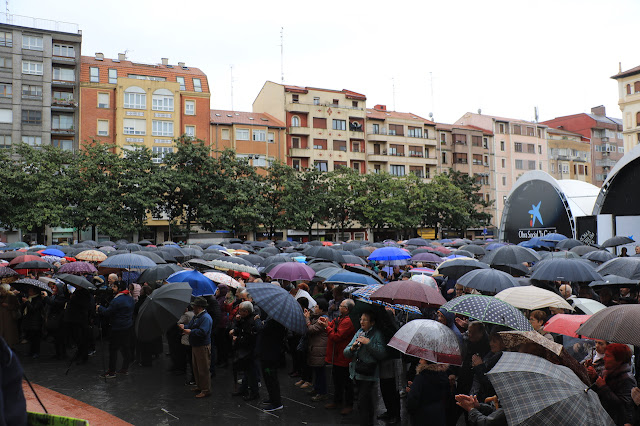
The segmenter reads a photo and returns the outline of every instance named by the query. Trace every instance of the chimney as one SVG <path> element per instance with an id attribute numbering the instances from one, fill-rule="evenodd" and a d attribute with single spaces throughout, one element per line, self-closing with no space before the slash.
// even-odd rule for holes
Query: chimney
<path id="1" fill-rule="evenodd" d="M 104 54 L 100 52 L 96 52 L 95 55 L 95 59 L 100 61 L 104 60 Z"/>
<path id="2" fill-rule="evenodd" d="M 164 66 L 168 65 L 168 58 L 161 58 L 162 65 L 166 65 Z"/>
<path id="3" fill-rule="evenodd" d="M 126 59 L 126 54 L 124 53 L 118 53 L 118 60 L 121 61 L 125 61 Z"/>
<path id="4" fill-rule="evenodd" d="M 384 105 L 378 104 L 374 106 L 374 109 L 380 111 L 386 111 L 386 105 Z"/>
<path id="5" fill-rule="evenodd" d="M 606 116 L 606 111 L 605 106 L 601 105 L 596 107 L 591 108 L 591 112 L 593 115 L 600 116 Z"/>
<path id="6" fill-rule="evenodd" d="M 183 67 L 185 67 L 185 62 L 178 62 L 178 66 Z"/>
<path id="7" fill-rule="evenodd" d="M 621 62 L 619 62 L 619 73 L 623 72 L 622 71 Z"/>

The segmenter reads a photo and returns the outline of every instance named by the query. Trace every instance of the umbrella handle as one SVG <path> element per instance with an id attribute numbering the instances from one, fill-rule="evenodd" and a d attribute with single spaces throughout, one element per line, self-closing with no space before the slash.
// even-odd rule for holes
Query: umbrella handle
<path id="1" fill-rule="evenodd" d="M 596 385 L 596 383 L 595 381 L 592 385 L 587 388 L 584 389 L 584 392 L 587 393 L 588 393 L 588 391 L 593 389 Z"/>

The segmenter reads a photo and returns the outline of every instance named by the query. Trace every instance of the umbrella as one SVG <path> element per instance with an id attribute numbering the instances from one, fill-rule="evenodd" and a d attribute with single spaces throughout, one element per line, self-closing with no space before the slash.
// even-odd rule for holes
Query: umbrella
<path id="1" fill-rule="evenodd" d="M 13 267 L 13 266 L 18 264 L 21 263 L 31 261 L 40 261 L 42 260 L 40 255 L 38 253 L 37 257 L 36 255 L 20 255 L 14 258 L 9 262 L 9 266 Z"/>
<path id="2" fill-rule="evenodd" d="M 407 264 L 411 256 L 407 251 L 400 248 L 394 247 L 383 247 L 375 250 L 367 259 L 371 261 L 378 261 L 388 265 L 402 265 Z"/>
<path id="3" fill-rule="evenodd" d="M 94 290 L 97 288 L 93 284 L 83 277 L 76 275 L 65 273 L 60 273 L 55 275 L 55 277 L 68 284 L 88 290 Z"/>
<path id="4" fill-rule="evenodd" d="M 113 242 L 108 240 L 104 240 L 106 241 L 101 241 L 98 243 L 98 247 L 103 247 L 107 246 L 111 247 L 115 246 L 116 243 Z"/>
<path id="5" fill-rule="evenodd" d="M 588 315 L 592 315 L 606 308 L 605 305 L 595 300 L 587 298 L 579 298 L 572 296 L 567 300 L 572 303 L 573 307 L 579 310 Z"/>
<path id="6" fill-rule="evenodd" d="M 349 314 L 349 316 L 355 329 L 358 330 L 360 327 L 360 318 L 363 313 L 369 313 L 374 315 L 376 323 L 375 322 L 375 327 L 381 331 L 385 341 L 389 341 L 398 330 L 399 328 L 392 318 L 386 310 L 385 306 L 389 306 L 396 310 L 402 310 L 400 305 L 391 305 L 380 302 L 375 302 L 363 297 L 360 297 L 355 300 L 355 305 Z M 413 307 L 410 308 L 418 310 Z"/>
<path id="7" fill-rule="evenodd" d="M 280 253 L 280 250 L 276 247 L 267 247 L 258 251 L 256 254 L 262 256 L 266 255 L 267 256 L 276 255 Z"/>
<path id="8" fill-rule="evenodd" d="M 602 248 L 614 247 L 622 245 L 634 243 L 635 241 L 631 238 L 624 236 L 614 236 L 604 241 L 601 245 Z"/>
<path id="9" fill-rule="evenodd" d="M 419 253 L 412 256 L 411 259 L 412 262 L 423 262 L 430 263 L 439 264 L 443 262 L 443 259 L 439 256 L 434 253 L 429 252 L 425 252 L 423 253 Z"/>
<path id="10" fill-rule="evenodd" d="M 582 258 L 587 259 L 591 261 L 602 263 L 612 259 L 617 258 L 613 254 L 606 250 L 595 250 L 582 255 Z"/>
<path id="11" fill-rule="evenodd" d="M 30 286 L 32 287 L 36 287 L 37 289 L 45 291 L 49 293 L 53 293 L 50 287 L 46 284 L 38 280 L 27 278 L 22 278 L 11 283 L 12 286 L 21 291 L 26 292 L 26 288 Z"/>
<path id="12" fill-rule="evenodd" d="M 246 272 L 253 275 L 261 275 L 256 268 L 252 266 L 242 265 L 236 263 L 228 262 L 226 260 L 214 259 L 207 262 L 214 268 L 225 269 L 232 270 L 240 272 Z"/>
<path id="13" fill-rule="evenodd" d="M 466 251 L 471 253 L 476 256 L 483 256 L 486 254 L 486 250 L 482 247 L 478 245 L 474 244 L 469 244 L 471 245 L 465 245 L 460 247 L 458 251 Z"/>
<path id="14" fill-rule="evenodd" d="M 317 303 L 315 299 L 306 291 L 302 289 L 298 289 L 294 298 L 297 300 L 301 298 L 304 298 L 308 300 L 308 308 L 311 309 L 317 305 Z"/>
<path id="15" fill-rule="evenodd" d="M 223 284 L 233 288 L 238 288 L 243 286 L 237 281 L 230 276 L 226 274 L 221 272 L 212 271 L 208 271 L 203 273 L 203 275 L 211 280 L 217 284 Z"/>
<path id="16" fill-rule="evenodd" d="M 78 261 L 80 262 L 73 262 L 67 263 L 63 265 L 58 269 L 58 273 L 66 273 L 78 275 L 91 274 L 97 273 L 97 269 L 93 264 L 86 262 Z"/>
<path id="17" fill-rule="evenodd" d="M 563 250 L 569 250 L 575 247 L 578 247 L 583 245 L 584 244 L 580 241 L 576 239 L 571 238 L 567 238 L 558 242 L 556 245 L 556 249 Z"/>
<path id="18" fill-rule="evenodd" d="M 41 254 L 46 255 L 61 257 L 65 257 L 65 253 L 60 250 L 56 249 L 48 248 L 41 252 Z"/>
<path id="19" fill-rule="evenodd" d="M 157 266 L 155 262 L 148 258 L 139 254 L 126 253 L 124 254 L 119 254 L 109 257 L 100 264 L 99 267 L 105 269 L 145 269 Z"/>
<path id="20" fill-rule="evenodd" d="M 640 346 L 640 335 L 638 331 L 640 328 L 640 305 L 634 304 L 625 304 L 606 308 L 594 314 L 578 329 L 576 333 L 581 336 L 604 340 L 611 342 L 622 343 Z"/>
<path id="21" fill-rule="evenodd" d="M 167 284 L 153 291 L 145 300 L 142 304 L 139 310 L 135 325 L 136 336 L 143 341 L 151 340 L 156 337 L 162 336 L 171 326 L 175 324 L 190 303 L 192 290 L 191 286 L 188 283 L 180 282 Z"/>
<path id="22" fill-rule="evenodd" d="M 4 278 L 14 276 L 19 275 L 16 271 L 10 268 L 6 267 L 2 266 L 4 267 L 0 267 L 0 278 Z"/>
<path id="23" fill-rule="evenodd" d="M 492 265 L 491 268 L 507 273 L 514 277 L 521 277 L 530 275 L 531 271 L 528 267 L 523 264 L 511 264 L 507 265 Z"/>
<path id="24" fill-rule="evenodd" d="M 365 260 L 364 260 L 360 257 L 353 255 L 351 255 L 343 254 L 343 258 L 346 264 L 352 264 L 359 265 L 363 266 L 367 264 Z"/>
<path id="25" fill-rule="evenodd" d="M 258 306 L 276 321 L 288 329 L 299 334 L 305 334 L 307 330 L 306 321 L 301 307 L 297 301 L 285 290 L 281 287 L 270 283 L 248 283 L 247 288 L 252 298 Z"/>
<path id="26" fill-rule="evenodd" d="M 450 312 L 467 316 L 479 321 L 493 324 L 502 325 L 508 328 L 524 331 L 529 331 L 534 330 L 526 317 L 515 307 L 495 297 L 480 295 L 474 295 L 470 294 L 457 297 L 449 301 L 441 307 Z"/>
<path id="27" fill-rule="evenodd" d="M 313 247 L 305 252 L 309 256 L 325 259 L 330 261 L 334 261 L 338 263 L 345 263 L 342 255 L 338 251 L 328 247 L 317 246 L 319 247 Z"/>
<path id="28" fill-rule="evenodd" d="M 101 251 L 95 250 L 86 250 L 79 253 L 74 257 L 79 260 L 84 261 L 97 262 L 101 262 L 107 259 L 107 255 Z"/>
<path id="29" fill-rule="evenodd" d="M 413 238 L 406 241 L 405 240 L 405 245 L 425 246 L 429 245 L 431 243 L 430 242 L 424 239 L 420 238 Z"/>
<path id="30" fill-rule="evenodd" d="M 351 292 L 352 297 L 364 302 L 368 305 L 387 306 L 400 311 L 422 315 L 422 312 L 416 307 L 411 305 L 393 304 L 379 300 L 372 300 L 370 296 L 385 285 L 379 284 L 373 284 L 362 287 L 356 289 Z M 359 317 L 362 312 L 361 311 L 355 316 L 350 315 L 354 321 L 354 326 L 359 327 Z M 389 338 L 396 330 L 386 337 Z"/>
<path id="31" fill-rule="evenodd" d="M 199 296 L 214 295 L 217 288 L 216 284 L 210 279 L 205 276 L 201 273 L 195 270 L 185 270 L 176 272 L 165 279 L 169 283 L 186 282 L 192 287 L 192 296 Z"/>
<path id="32" fill-rule="evenodd" d="M 592 316 L 589 315 L 556 314 L 550 318 L 544 326 L 544 330 L 551 333 L 555 333 L 573 337 L 579 337 L 576 331 L 584 322 Z"/>
<path id="33" fill-rule="evenodd" d="M 382 280 L 378 274 L 374 271 L 373 270 L 363 266 L 359 265 L 351 265 L 347 264 L 344 269 L 348 271 L 366 275 L 371 277 L 375 279 L 377 281 L 382 284 Z"/>
<path id="34" fill-rule="evenodd" d="M 8 249 L 12 249 L 27 248 L 29 247 L 28 244 L 27 244 L 23 242 L 14 242 L 9 244 L 5 247 Z"/>
<path id="35" fill-rule="evenodd" d="M 380 281 L 373 278 L 372 276 L 348 271 L 342 269 L 338 272 L 333 273 L 326 278 L 325 282 L 335 284 L 358 285 L 365 285 L 380 284 Z M 321 272 L 329 271 L 326 269 L 316 274 L 321 278 Z M 333 268 L 330 270 L 333 271 Z"/>
<path id="36" fill-rule="evenodd" d="M 492 251 L 497 249 L 503 246 L 508 245 L 507 243 L 497 242 L 496 243 L 492 243 L 488 244 L 485 248 L 486 251 Z"/>
<path id="37" fill-rule="evenodd" d="M 145 246 L 153 244 L 154 243 L 148 240 L 140 240 L 142 241 L 138 241 L 138 244 L 142 246 Z"/>
<path id="38" fill-rule="evenodd" d="M 44 269 L 44 270 L 52 268 L 52 265 L 43 259 L 38 260 L 33 260 L 19 263 L 12 266 L 16 270 L 27 270 Z"/>
<path id="39" fill-rule="evenodd" d="M 599 249 L 593 246 L 581 245 L 582 246 L 573 247 L 568 251 L 573 252 L 581 256 L 590 252 L 594 251 L 598 251 Z"/>
<path id="40" fill-rule="evenodd" d="M 452 251 L 451 255 L 450 255 L 445 258 L 450 259 L 460 257 L 475 258 L 474 254 L 468 251 L 459 249 L 460 250 L 456 250 Z"/>
<path id="41" fill-rule="evenodd" d="M 224 259 L 226 262 L 233 263 L 239 265 L 241 265 L 253 267 L 253 264 L 249 261 L 243 258 L 244 257 L 232 256 L 228 256 Z"/>
<path id="42" fill-rule="evenodd" d="M 573 310 L 573 308 L 567 301 L 557 294 L 539 287 L 531 286 L 518 286 L 505 289 L 495 295 L 495 297 L 511 305 L 520 309 L 534 310 L 548 307 L 552 307 Z"/>
<path id="43" fill-rule="evenodd" d="M 435 289 L 439 289 L 437 284 L 434 278 L 428 275 L 422 274 L 415 274 L 410 277 L 411 281 L 419 282 L 420 283 L 425 284 Z"/>
<path id="44" fill-rule="evenodd" d="M 545 260 L 553 258 L 557 258 L 576 259 L 581 257 L 577 254 L 573 252 L 567 251 L 557 251 L 555 252 L 544 252 L 541 256 L 542 260 Z"/>
<path id="45" fill-rule="evenodd" d="M 399 329 L 389 341 L 388 346 L 396 349 L 405 354 L 413 356 L 436 363 L 442 363 L 460 366 L 462 363 L 462 358 L 458 340 L 453 331 L 448 327 L 436 321 L 427 319 L 417 319 L 409 322 Z"/>
<path id="46" fill-rule="evenodd" d="M 184 268 L 175 264 L 164 264 L 151 268 L 145 269 L 138 278 L 138 283 L 145 283 L 152 284 L 164 280 L 172 274 L 179 271 L 184 270 Z"/>
<path id="47" fill-rule="evenodd" d="M 591 287 L 608 286 L 630 287 L 638 285 L 639 280 L 633 280 L 613 274 L 603 276 L 602 280 L 594 281 L 588 285 Z"/>
<path id="48" fill-rule="evenodd" d="M 144 251 L 140 251 L 140 252 L 135 253 L 148 258 L 158 265 L 160 264 L 164 264 L 168 263 L 158 254 L 154 252 Z"/>
<path id="49" fill-rule="evenodd" d="M 468 272 L 477 269 L 489 269 L 488 265 L 477 260 L 469 258 L 455 258 L 444 262 L 438 266 L 436 273 L 455 279 L 459 278 Z"/>
<path id="50" fill-rule="evenodd" d="M 359 248 L 351 251 L 353 255 L 363 258 L 367 258 L 371 253 L 371 252 L 363 248 Z"/>
<path id="51" fill-rule="evenodd" d="M 605 262 L 595 270 L 602 276 L 610 274 L 613 274 L 634 280 L 640 280 L 640 258 L 634 257 L 624 257 L 620 258 L 615 258 Z"/>
<path id="52" fill-rule="evenodd" d="M 505 412 L 509 425 L 555 426 L 560 425 L 573 425 L 614 426 L 613 422 L 601 405 L 598 395 L 594 391 L 585 389 L 585 385 L 569 368 L 556 365 L 540 357 L 524 353 L 504 352 L 499 361 L 487 375 L 494 387 Z"/>
<path id="53" fill-rule="evenodd" d="M 536 262 L 540 260 L 540 256 L 536 253 L 521 246 L 513 245 L 506 245 L 491 251 L 483 257 L 482 262 L 490 265 L 503 264 L 501 265 L 518 264 Z"/>
<path id="54" fill-rule="evenodd" d="M 562 234 L 556 233 L 549 233 L 542 237 L 541 236 L 541 241 L 554 243 L 554 245 L 561 241 L 568 239 L 568 237 Z"/>
<path id="55" fill-rule="evenodd" d="M 585 282 L 590 282 L 603 278 L 597 273 L 587 264 L 578 260 L 557 258 L 542 261 L 535 266 L 531 278 L 543 281 Z"/>
<path id="56" fill-rule="evenodd" d="M 256 254 L 248 254 L 246 255 L 242 255 L 242 257 L 241 258 L 249 262 L 252 266 L 256 266 L 260 264 L 264 258 L 263 257 Z"/>
<path id="57" fill-rule="evenodd" d="M 415 281 L 407 280 L 402 281 L 395 281 L 384 285 L 370 295 L 370 300 L 378 300 L 393 304 L 403 304 L 425 308 L 438 308 L 447 302 L 439 291 L 430 286 Z"/>
<path id="58" fill-rule="evenodd" d="M 268 272 L 268 275 L 274 279 L 280 279 L 288 281 L 292 281 L 311 280 L 315 274 L 314 270 L 305 264 L 294 262 L 287 262 L 278 264 Z"/>
<path id="59" fill-rule="evenodd" d="M 479 269 L 468 272 L 457 280 L 457 283 L 465 287 L 473 288 L 479 291 L 497 293 L 505 289 L 518 286 L 518 284 L 512 276 L 504 272 L 493 269 Z"/>

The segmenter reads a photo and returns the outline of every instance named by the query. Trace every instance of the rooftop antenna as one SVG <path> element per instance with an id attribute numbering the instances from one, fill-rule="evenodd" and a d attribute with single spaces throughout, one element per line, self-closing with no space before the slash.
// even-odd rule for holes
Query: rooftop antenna
<path id="1" fill-rule="evenodd" d="M 536 106 L 534 106 L 534 112 L 535 122 L 538 123 L 539 117 L 538 111 L 538 107 Z"/>
<path id="2" fill-rule="evenodd" d="M 127 57 L 128 52 L 132 51 L 129 49 L 125 49 L 124 54 L 125 59 L 126 61 Z"/>
<path id="3" fill-rule="evenodd" d="M 281 50 L 281 83 L 284 84 L 284 64 L 283 60 L 284 42 L 284 38 L 283 31 L 284 31 L 283 27 L 281 27 L 280 38 L 281 38 L 281 42 L 280 46 Z"/>
<path id="4" fill-rule="evenodd" d="M 435 110 L 434 103 L 435 103 L 434 98 L 433 81 L 433 77 L 432 72 L 429 72 L 430 78 L 430 82 L 431 100 L 432 106 L 430 114 L 429 115 L 432 122 L 433 120 L 433 111 Z"/>
<path id="5" fill-rule="evenodd" d="M 396 100 L 395 95 L 396 97 L 395 86 L 395 79 L 396 78 L 392 77 L 392 83 L 393 101 L 393 110 L 396 111 Z"/>
<path id="6" fill-rule="evenodd" d="M 5 3 L 6 14 L 8 15 L 9 13 L 9 0 L 6 0 Z"/>
<path id="7" fill-rule="evenodd" d="M 230 65 L 230 73 L 231 71 L 230 79 L 231 97 L 231 109 L 233 112 L 234 108 L 233 89 L 233 85 L 234 81 L 233 76 L 233 65 Z"/>

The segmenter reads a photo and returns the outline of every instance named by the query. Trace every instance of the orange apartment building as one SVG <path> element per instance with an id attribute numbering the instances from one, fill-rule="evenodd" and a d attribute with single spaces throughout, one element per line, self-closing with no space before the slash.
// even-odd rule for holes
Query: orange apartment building
<path id="1" fill-rule="evenodd" d="M 236 151 L 238 157 L 247 158 L 254 167 L 258 167 L 258 173 L 266 174 L 266 170 L 273 161 L 277 160 L 286 163 L 286 144 L 285 123 L 266 113 L 261 113 L 219 110 L 210 110 L 210 133 L 209 138 L 215 156 L 220 151 L 230 148 Z"/>
<path id="2" fill-rule="evenodd" d="M 203 140 L 209 145 L 209 131 L 210 92 L 206 74 L 181 62 L 172 66 L 165 57 L 160 64 L 136 63 L 126 59 L 125 54 L 119 54 L 117 59 L 109 59 L 99 52 L 94 56 L 82 56 L 80 78 L 80 144 L 93 140 L 115 144 L 119 151 L 145 146 L 152 150 L 155 162 L 161 163 L 164 155 L 174 149 L 174 139 L 184 134 Z"/>

